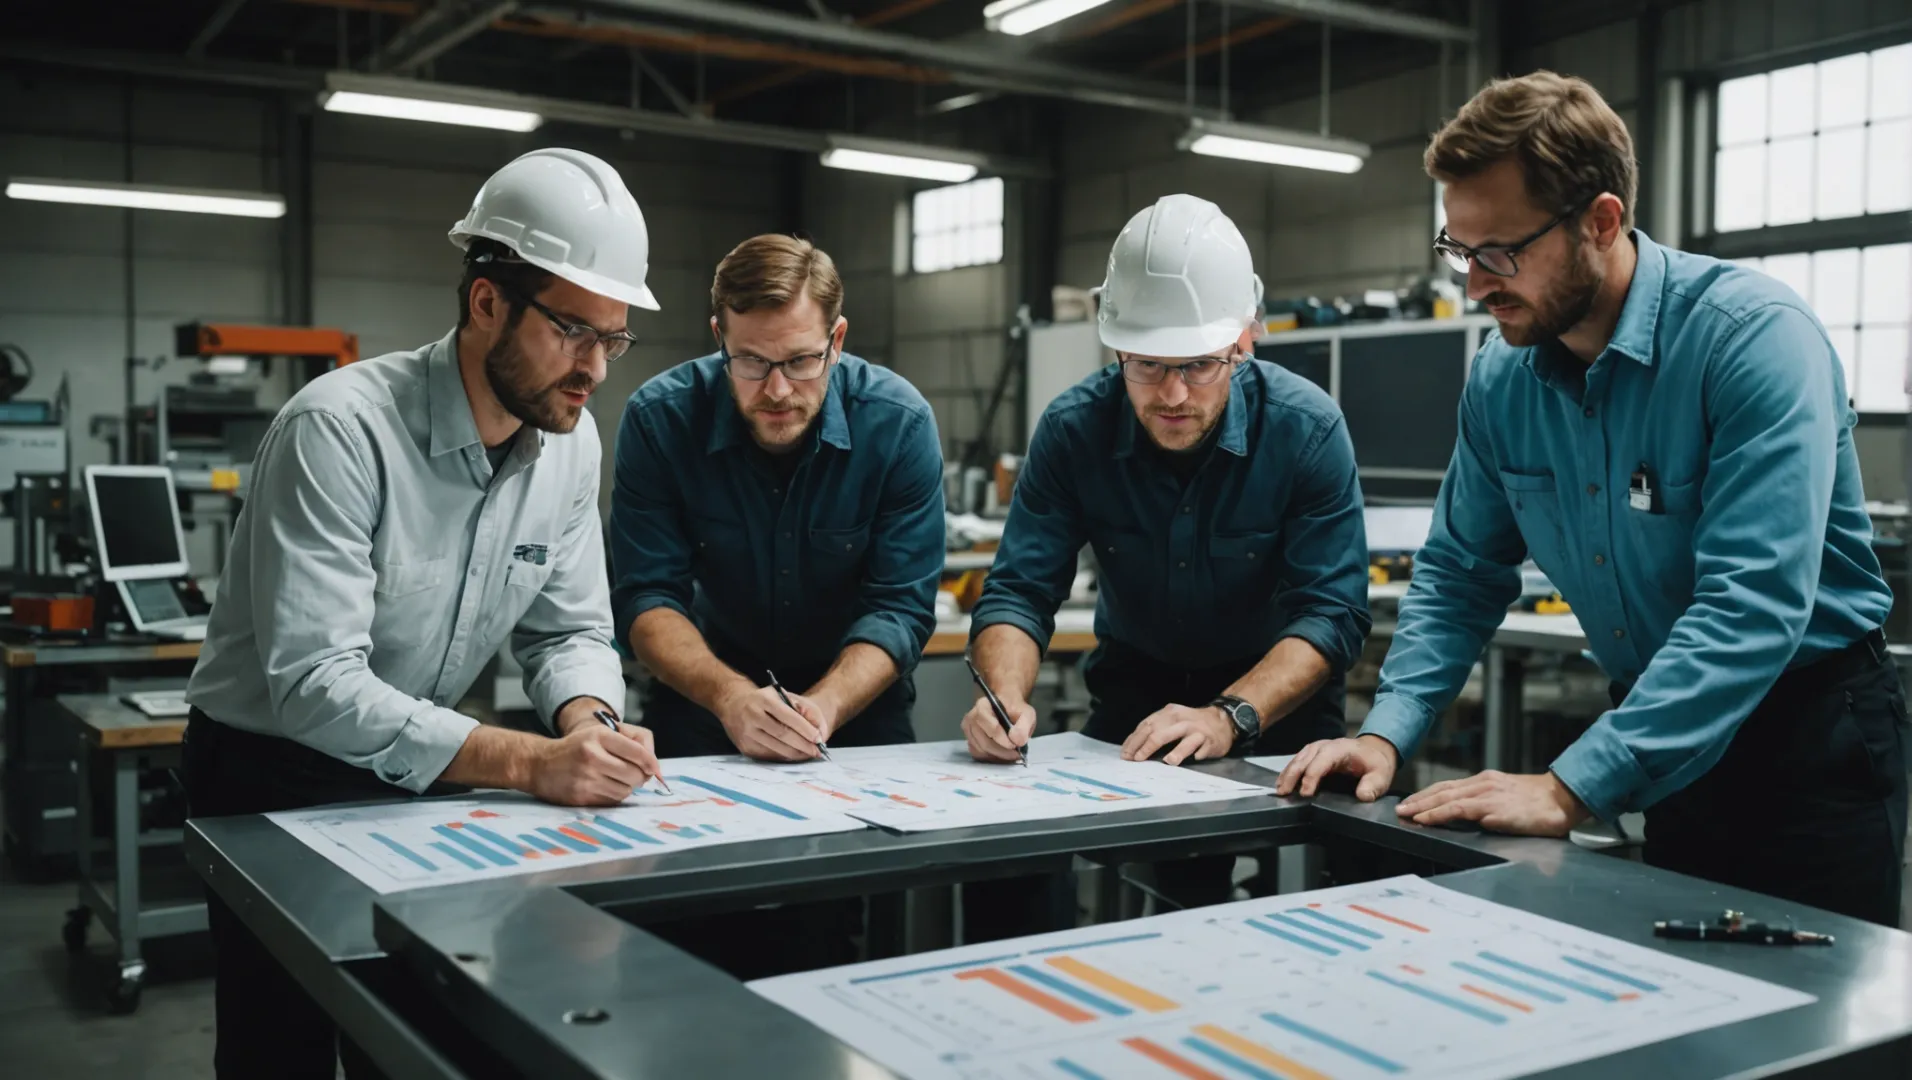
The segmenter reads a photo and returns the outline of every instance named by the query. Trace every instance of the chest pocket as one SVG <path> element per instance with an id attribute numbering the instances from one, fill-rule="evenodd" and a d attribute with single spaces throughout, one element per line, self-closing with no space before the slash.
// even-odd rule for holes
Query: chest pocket
<path id="1" fill-rule="evenodd" d="M 443 613 L 452 609 L 454 602 L 450 595 L 452 558 L 401 563 L 373 560 L 375 607 L 371 634 L 375 651 L 381 647 L 403 650 L 422 646 L 445 621 Z"/>
<path id="2" fill-rule="evenodd" d="M 1218 594 L 1230 602 L 1260 604 L 1270 594 L 1277 580 L 1278 546 L 1280 533 L 1276 531 L 1212 536 L 1209 543 L 1210 566 Z"/>
<path id="3" fill-rule="evenodd" d="M 853 527 L 836 529 L 814 528 L 810 530 L 810 544 L 813 564 L 818 571 L 825 574 L 851 573 L 860 567 L 869 543 L 871 523 Z"/>
<path id="4" fill-rule="evenodd" d="M 1091 547 L 1098 565 L 1104 571 L 1099 586 L 1100 591 L 1111 594 L 1118 599 L 1127 598 L 1130 604 L 1146 601 L 1152 596 L 1159 567 L 1149 535 L 1140 532 L 1105 528 L 1091 528 Z"/>
<path id="5" fill-rule="evenodd" d="M 1565 535 L 1555 477 L 1550 473 L 1537 474 L 1523 473 L 1502 469 L 1499 473 L 1501 484 L 1530 556 L 1541 569 L 1551 573 L 1564 569 L 1566 557 Z"/>
<path id="6" fill-rule="evenodd" d="M 1700 511 L 1700 480 L 1678 485 L 1661 484 L 1658 491 L 1661 513 L 1652 513 L 1627 509 L 1620 511 L 1626 526 L 1618 530 L 1621 566 L 1637 574 L 1649 574 L 1654 589 L 1672 596 L 1689 596 L 1695 582 L 1694 531 Z"/>

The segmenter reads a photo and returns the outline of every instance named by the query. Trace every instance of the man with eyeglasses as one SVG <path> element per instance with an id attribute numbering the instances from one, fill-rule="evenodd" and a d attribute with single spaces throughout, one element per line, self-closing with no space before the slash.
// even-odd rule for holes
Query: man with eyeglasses
<path id="1" fill-rule="evenodd" d="M 922 395 L 896 374 L 844 352 L 843 284 L 829 255 L 799 236 L 765 235 L 746 240 L 722 259 L 713 278 L 710 325 L 718 350 L 651 379 L 630 398 L 618 438 L 610 537 L 615 618 L 621 638 L 652 673 L 644 714 L 666 756 L 737 753 L 772 761 L 807 761 L 835 747 L 911 743 L 912 673 L 934 628 L 934 596 L 945 549 L 941 451 L 933 415 Z M 741 914 L 670 933 L 674 941 L 736 973 L 749 976 L 843 962 L 855 907 L 804 905 L 762 915 L 749 925 Z"/>
<path id="2" fill-rule="evenodd" d="M 1093 705 L 1085 734 L 1122 746 L 1123 757 L 1180 763 L 1251 752 L 1289 753 L 1311 740 L 1342 735 L 1343 672 L 1358 656 L 1369 625 L 1366 597 L 1368 556 L 1352 446 L 1339 408 L 1316 386 L 1273 364 L 1253 359 L 1260 289 L 1244 237 L 1216 205 L 1191 195 L 1170 195 L 1134 216 L 1116 239 L 1100 294 L 1099 333 L 1120 362 L 1063 393 L 1043 412 L 1019 477 L 1001 546 L 971 621 L 974 661 L 1015 723 L 1006 735 L 986 698 L 979 698 L 962 722 L 971 753 L 980 760 L 1014 761 L 1037 723 L 1028 696 L 1085 542 L 1099 564 L 1095 651 L 1085 674 Z M 1162 882 L 1186 904 L 1226 899 L 1230 858 L 1179 867 Z"/>
<path id="3" fill-rule="evenodd" d="M 261 443 L 189 692 L 184 772 L 192 817 L 249 814 L 482 787 L 517 789 L 562 805 L 615 805 L 660 770 L 646 730 L 617 722 L 626 694 L 613 636 L 598 509 L 601 446 L 585 403 L 629 342 L 627 307 L 657 308 L 646 282 L 648 235 L 640 209 L 610 164 L 580 151 L 546 148 L 512 160 L 487 181 L 449 238 L 466 253 L 456 328 L 431 346 L 360 361 L 312 380 L 282 408 Z M 217 1075 L 333 1078 L 341 1055 L 352 1078 L 377 1074 L 328 1018 L 216 894 L 207 897 L 216 961 Z M 455 707 L 506 640 L 525 669 L 525 690 L 549 731 L 538 735 L 480 724 Z"/>
<path id="4" fill-rule="evenodd" d="M 1380 693 L 1359 737 L 1307 747 L 1280 777 L 1279 790 L 1309 795 L 1330 771 L 1357 774 L 1360 798 L 1379 797 L 1437 715 L 1451 703 L 1519 588 L 1519 564 L 1530 556 L 1572 605 L 1611 687 L 1612 708 L 1537 775 L 1489 773 L 1433 785 L 1399 804 L 1400 816 L 1427 825 L 1467 821 L 1505 832 L 1561 837 L 1582 820 L 1644 810 L 1649 864 L 1896 926 L 1907 809 L 1905 698 L 1879 628 L 1893 601 L 1870 542 L 1843 369 L 1814 313 L 1796 294 L 1762 274 L 1659 246 L 1632 226 L 1637 170 L 1625 124 L 1585 81 L 1544 72 L 1489 84 L 1431 141 L 1427 171 L 1446 183 L 1447 227 L 1435 245 L 1500 324 L 1474 361 L 1459 407 L 1459 439 L 1381 677 Z"/>

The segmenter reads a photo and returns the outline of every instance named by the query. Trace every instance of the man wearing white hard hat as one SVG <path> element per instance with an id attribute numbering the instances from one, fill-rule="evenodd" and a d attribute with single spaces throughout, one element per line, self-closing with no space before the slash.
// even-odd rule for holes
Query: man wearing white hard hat
<path id="1" fill-rule="evenodd" d="M 962 723 L 972 754 L 981 760 L 1014 761 L 1033 731 L 1037 715 L 1027 699 L 1085 542 L 1099 565 L 1095 650 L 1085 676 L 1093 703 L 1086 734 L 1121 745 L 1124 757 L 1177 763 L 1250 753 L 1291 753 L 1315 739 L 1342 735 L 1342 673 L 1358 656 L 1367 631 L 1367 551 L 1352 447 L 1340 410 L 1324 392 L 1283 368 L 1253 358 L 1260 287 L 1244 237 L 1216 205 L 1191 195 L 1170 195 L 1134 216 L 1115 241 L 1100 298 L 1099 335 L 1119 361 L 1060 395 L 1045 411 L 1033 435 L 994 565 L 971 619 L 974 660 L 1015 723 L 1005 734 L 986 698 L 979 698 Z M 1225 899 L 1229 859 L 1178 876 L 1191 903 Z"/>
<path id="2" fill-rule="evenodd" d="M 627 307 L 658 307 L 645 283 L 649 242 L 641 211 L 612 166 L 584 152 L 551 148 L 523 155 L 491 176 L 449 238 L 466 256 L 455 329 L 435 343 L 349 365 L 310 382 L 284 406 L 261 444 L 188 696 L 192 708 L 183 763 L 192 816 L 249 814 L 466 787 L 513 788 L 564 805 L 613 805 L 659 771 L 647 730 L 617 723 L 625 688 L 614 648 L 598 508 L 601 442 L 585 403 L 630 341 Z M 339 1055 L 337 1028 L 215 894 L 207 898 L 216 958 L 217 1074 L 221 1077 L 333 1077 Z M 546 736 L 484 726 L 454 708 L 507 639 L 525 670 L 525 689 L 549 730 Z M 348 1075 L 372 1074 L 350 1043 L 344 1048 Z"/>

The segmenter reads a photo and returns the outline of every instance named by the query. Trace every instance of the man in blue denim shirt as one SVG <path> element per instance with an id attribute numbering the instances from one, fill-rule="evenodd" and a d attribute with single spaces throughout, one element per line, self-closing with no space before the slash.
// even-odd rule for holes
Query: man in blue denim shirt
<path id="1" fill-rule="evenodd" d="M 1428 172 L 1447 183 L 1448 230 L 1435 243 L 1501 324 L 1475 360 L 1460 405 L 1459 440 L 1381 678 L 1381 690 L 1360 737 L 1308 747 L 1281 777 L 1279 789 L 1309 794 L 1330 770 L 1357 773 L 1361 798 L 1379 797 L 1439 711 L 1449 706 L 1518 589 L 1518 564 L 1531 555 L 1574 607 L 1598 661 L 1614 682 L 1613 707 L 1538 776 L 1487 774 L 1434 785 L 1401 803 L 1399 814 L 1425 825 L 1470 820 L 1499 831 L 1560 837 L 1582 819 L 1646 811 L 1648 863 L 1896 926 L 1907 809 L 1903 693 L 1878 629 L 1892 602 L 1870 544 L 1842 368 L 1813 312 L 1785 286 L 1752 271 L 1661 247 L 1631 228 L 1636 169 L 1625 125 L 1586 83 L 1544 72 L 1489 85 L 1432 141 Z"/>
<path id="2" fill-rule="evenodd" d="M 1292 752 L 1309 740 L 1342 734 L 1342 672 L 1357 657 L 1367 630 L 1367 550 L 1352 448 L 1341 413 L 1326 393 L 1284 369 L 1252 358 L 1259 290 L 1245 241 L 1216 205 L 1192 196 L 1171 195 L 1136 215 L 1115 241 L 1099 313 L 1101 337 L 1121 361 L 1062 394 L 1044 411 L 1017 484 L 1003 540 L 971 622 L 975 661 L 1015 723 L 1007 734 L 984 699 L 963 720 L 971 753 L 982 760 L 1014 760 L 1037 719 L 1027 699 L 1058 608 L 1069 593 L 1080 547 L 1089 543 L 1100 567 L 1096 630 L 1099 644 L 1085 675 L 1093 701 L 1086 734 L 1123 745 L 1124 756 L 1140 760 L 1162 753 L 1170 764 L 1250 751 Z M 1185 895 L 1190 902 L 1222 899 L 1228 887 L 1225 859 L 1205 896 Z"/>
<path id="3" fill-rule="evenodd" d="M 654 377 L 631 398 L 617 441 L 616 481 L 610 527 L 614 618 L 620 637 L 655 676 L 643 719 L 655 732 L 660 756 L 741 752 L 767 760 L 817 758 L 820 744 L 869 745 L 912 741 L 910 676 L 934 627 L 934 594 L 944 554 L 942 462 L 934 419 L 924 398 L 898 375 L 840 352 L 848 323 L 841 315 L 842 283 L 828 255 L 801 238 L 766 234 L 740 244 L 716 269 L 711 325 L 720 351 Z M 768 682 L 772 671 L 788 691 L 793 710 Z"/>

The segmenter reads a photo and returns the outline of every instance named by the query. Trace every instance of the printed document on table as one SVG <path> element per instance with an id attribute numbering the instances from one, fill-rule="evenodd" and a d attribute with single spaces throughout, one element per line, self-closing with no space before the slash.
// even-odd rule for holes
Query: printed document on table
<path id="1" fill-rule="evenodd" d="M 1476 898 L 1408 876 L 767 979 L 749 987 L 911 1080 L 1111 1080 L 1136 1077 L 1279 1077 L 1288 1080 L 1380 1080 L 1391 1077 L 1499 1080 L 1543 1071 L 1812 1003 L 1812 996 Z"/>
<path id="2" fill-rule="evenodd" d="M 614 808 L 563 808 L 518 793 L 487 791 L 464 797 L 376 805 L 306 809 L 266 815 L 287 831 L 379 893 L 526 873 L 681 849 L 742 841 L 860 830 L 868 826 L 844 813 L 827 797 L 757 783 L 713 768 L 716 758 L 667 759 L 663 766 L 674 795 L 664 795 L 650 784 Z"/>

